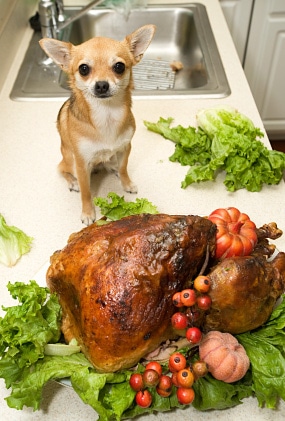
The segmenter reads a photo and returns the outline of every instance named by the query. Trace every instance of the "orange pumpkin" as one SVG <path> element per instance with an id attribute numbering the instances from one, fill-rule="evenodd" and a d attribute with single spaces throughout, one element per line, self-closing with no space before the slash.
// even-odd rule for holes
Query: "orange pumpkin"
<path id="1" fill-rule="evenodd" d="M 216 258 L 220 259 L 225 257 L 242 256 L 250 255 L 257 242 L 256 226 L 253 221 L 251 221 L 248 215 L 239 211 L 239 210 L 233 207 L 223 208 L 217 209 L 210 214 L 208 218 L 217 225 L 216 244 Z"/>
<path id="2" fill-rule="evenodd" d="M 216 379 L 221 380 L 227 383 L 231 383 L 240 380 L 246 373 L 250 365 L 249 359 L 244 348 L 237 340 L 234 336 L 228 333 L 224 333 L 217 331 L 209 331 L 203 338 L 199 346 L 199 353 L 200 359 L 206 363 L 208 367 L 208 370 Z"/>

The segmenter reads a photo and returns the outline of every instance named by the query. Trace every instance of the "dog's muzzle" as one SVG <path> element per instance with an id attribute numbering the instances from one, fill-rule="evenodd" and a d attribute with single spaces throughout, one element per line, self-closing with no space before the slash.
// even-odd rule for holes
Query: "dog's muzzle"
<path id="1" fill-rule="evenodd" d="M 106 81 L 99 81 L 95 83 L 94 92 L 96 97 L 102 98 L 106 98 L 110 96 L 109 85 L 110 84 Z"/>

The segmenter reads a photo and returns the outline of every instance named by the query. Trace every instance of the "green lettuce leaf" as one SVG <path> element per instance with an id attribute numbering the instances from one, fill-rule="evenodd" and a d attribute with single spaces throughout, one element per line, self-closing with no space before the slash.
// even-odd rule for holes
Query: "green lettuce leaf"
<path id="1" fill-rule="evenodd" d="M 253 383 L 253 389 L 257 398 L 260 407 L 265 406 L 269 408 L 275 408 L 280 397 L 285 401 L 285 296 L 283 296 L 283 300 L 281 304 L 275 308 L 266 324 L 254 331 L 244 333 L 237 336 L 238 341 L 243 345 L 248 355 L 251 362 L 251 366 Z"/>
<path id="2" fill-rule="evenodd" d="M 43 388 L 46 383 L 51 380 L 57 380 L 69 378 L 71 385 L 85 403 L 90 405 L 99 415 L 101 421 L 120 420 L 122 414 L 125 410 L 132 403 L 135 394 L 129 386 L 129 372 L 119 373 L 105 373 L 107 374 L 96 373 L 92 365 L 81 352 L 70 356 L 46 356 L 42 359 L 40 359 L 29 369 L 23 370 L 21 378 L 12 385 L 12 391 L 9 397 L 6 398 L 8 406 L 12 408 L 21 409 L 25 406 L 31 407 L 35 410 L 39 409 L 41 401 Z"/>
<path id="3" fill-rule="evenodd" d="M 113 420 L 120 421 L 124 411 L 132 405 L 135 395 L 135 393 L 130 386 L 129 381 L 131 373 L 132 372 L 126 371 L 119 373 L 106 373 L 100 374 L 92 370 L 85 374 L 83 371 L 78 371 L 71 376 L 71 382 L 74 389 L 85 403 L 89 404 L 98 413 L 100 421 L 106 421 Z"/>
<path id="4" fill-rule="evenodd" d="M 197 122 L 198 128 L 177 126 L 171 128 L 172 118 L 165 119 L 160 118 L 158 123 L 144 122 L 145 126 L 150 130 L 160 134 L 175 143 L 175 150 L 169 159 L 178 162 L 182 165 L 189 165 L 190 167 L 181 185 L 183 189 L 193 183 L 204 181 L 213 181 L 221 170 L 225 172 L 224 184 L 227 190 L 232 192 L 244 188 L 255 193 L 262 189 L 263 184 L 278 184 L 282 178 L 285 167 L 285 153 L 270 150 L 258 139 L 264 136 L 260 129 L 255 127 L 249 118 L 230 107 L 217 107 L 212 109 L 202 110 L 197 115 Z"/>
<path id="5" fill-rule="evenodd" d="M 211 108 L 199 111 L 197 115 L 197 124 L 212 138 L 216 135 L 222 135 L 222 137 L 229 138 L 232 136 L 244 136 L 250 141 L 255 141 L 257 137 L 263 137 L 264 135 L 258 127 L 257 129 L 249 118 L 232 107 L 223 105 L 218 107 Z"/>
<path id="6" fill-rule="evenodd" d="M 214 409 L 217 410 L 227 409 L 242 403 L 242 399 L 253 395 L 251 376 L 250 371 L 241 381 L 229 384 L 218 380 L 214 378 L 209 374 L 204 377 L 198 379 L 193 386 L 195 393 L 195 398 L 192 404 L 197 410 L 205 411 Z"/>
<path id="7" fill-rule="evenodd" d="M 37 411 L 40 407 L 43 387 L 49 380 L 70 377 L 75 373 L 79 371 L 84 371 L 84 373 L 88 373 L 88 367 L 92 366 L 86 359 L 83 354 L 79 353 L 68 356 L 46 356 L 36 361 L 32 366 L 24 368 L 21 372 L 19 377 L 16 382 L 13 382 L 11 386 L 11 394 L 6 399 L 8 406 L 20 410 L 25 406 L 30 407 Z"/>
<path id="8" fill-rule="evenodd" d="M 30 251 L 33 238 L 26 235 L 23 231 L 18 228 L 14 226 L 8 226 L 3 216 L 0 213 L 0 262 L 5 265 L 9 267 L 14 266 L 22 255 Z"/>
<path id="9" fill-rule="evenodd" d="M 47 343 L 54 342 L 58 342 L 61 334 L 60 328 L 61 308 L 55 295 L 49 293 L 49 289 L 40 287 L 35 281 L 31 281 L 27 284 L 19 282 L 13 284 L 9 283 L 7 287 L 10 293 L 14 299 L 18 298 L 20 305 L 13 306 L 8 308 L 2 307 L 6 313 L 4 317 L 0 319 L 0 377 L 4 378 L 8 388 L 17 380 L 21 373 L 25 368 L 29 367 L 39 359 L 44 357 L 44 348 Z"/>
<path id="10" fill-rule="evenodd" d="M 124 217 L 137 214 L 148 213 L 153 214 L 158 213 L 157 207 L 150 202 L 144 198 L 138 198 L 133 202 L 129 202 L 125 201 L 124 197 L 119 197 L 115 192 L 111 192 L 107 195 L 107 199 L 99 197 L 94 198 L 94 205 L 100 207 L 101 214 L 106 217 L 107 221 L 109 220 L 113 221 L 118 220 Z"/>

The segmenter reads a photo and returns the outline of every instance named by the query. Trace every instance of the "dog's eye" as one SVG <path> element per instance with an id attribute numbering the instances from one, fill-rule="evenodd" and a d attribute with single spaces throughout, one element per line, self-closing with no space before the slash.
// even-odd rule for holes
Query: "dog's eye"
<path id="1" fill-rule="evenodd" d="M 86 64 L 81 64 L 79 67 L 79 71 L 80 75 L 85 76 L 87 76 L 90 72 L 90 67 Z"/>
<path id="2" fill-rule="evenodd" d="M 113 67 L 113 71 L 118 74 L 122 74 L 125 70 L 125 64 L 121 62 L 116 62 L 118 63 L 115 63 Z"/>

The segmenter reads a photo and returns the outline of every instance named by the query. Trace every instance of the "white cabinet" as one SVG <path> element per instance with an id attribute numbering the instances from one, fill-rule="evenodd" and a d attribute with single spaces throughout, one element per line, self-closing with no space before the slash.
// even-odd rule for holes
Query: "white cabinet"
<path id="1" fill-rule="evenodd" d="M 249 30 L 252 10 L 254 0 L 220 0 L 220 4 L 221 6 L 230 31 L 238 54 L 242 64 L 244 61 L 245 53 Z"/>
<path id="2" fill-rule="evenodd" d="M 285 139 L 285 0 L 255 0 L 252 19 L 244 65 L 244 69 L 250 86 L 265 127 L 269 135 L 270 139 Z"/>
<path id="3" fill-rule="evenodd" d="M 221 6 L 243 67 L 266 130 L 271 140 L 278 139 L 285 140 L 285 0 L 220 0 Z"/>

